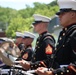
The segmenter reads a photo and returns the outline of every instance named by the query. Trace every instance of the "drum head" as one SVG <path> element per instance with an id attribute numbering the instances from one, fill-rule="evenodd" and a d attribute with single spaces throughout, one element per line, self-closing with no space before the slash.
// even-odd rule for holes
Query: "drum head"
<path id="1" fill-rule="evenodd" d="M 20 54 L 20 50 L 18 48 L 13 42 L 7 41 L 8 42 L 4 42 L 0 44 L 0 60 L 7 65 L 10 66 L 14 65 L 13 61 L 15 61 L 19 55 Z"/>
<path id="2" fill-rule="evenodd" d="M 1 69 L 0 71 L 0 75 L 8 75 L 10 70 L 11 69 Z"/>
<path id="3" fill-rule="evenodd" d="M 8 58 L 4 56 L 2 52 L 0 50 L 0 60 L 6 64 L 6 65 L 10 66 L 14 65 L 12 61 Z"/>
<path id="4" fill-rule="evenodd" d="M 5 52 L 15 57 L 19 57 L 20 56 L 20 52 L 19 48 L 15 45 L 15 43 L 9 41 L 5 41 L 7 42 L 2 42 L 4 43 L 0 44 L 0 47 L 2 50 L 1 49 L 2 53 Z"/>

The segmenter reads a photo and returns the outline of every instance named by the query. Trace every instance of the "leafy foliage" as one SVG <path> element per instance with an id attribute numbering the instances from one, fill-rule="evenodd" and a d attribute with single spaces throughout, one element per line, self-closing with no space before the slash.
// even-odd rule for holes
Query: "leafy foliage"
<path id="1" fill-rule="evenodd" d="M 25 9 L 17 10 L 9 8 L 0 7 L 0 28 L 2 28 L 4 32 L 5 30 L 8 37 L 15 37 L 15 32 L 18 31 L 24 32 L 25 30 L 28 31 L 32 31 L 30 28 L 31 25 L 33 21 L 33 19 L 32 15 L 35 14 L 39 14 L 44 15 L 50 17 L 52 17 L 54 14 L 55 16 L 55 14 L 59 9 L 58 5 L 57 4 L 56 0 L 48 4 L 41 3 L 37 2 L 33 3 L 34 7 L 32 7 L 28 6 L 27 4 Z"/>

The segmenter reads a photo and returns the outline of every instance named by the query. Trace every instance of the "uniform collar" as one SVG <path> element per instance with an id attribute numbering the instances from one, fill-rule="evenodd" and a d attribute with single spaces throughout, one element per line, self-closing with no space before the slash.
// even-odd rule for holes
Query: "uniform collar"
<path id="1" fill-rule="evenodd" d="M 68 26 L 62 29 L 63 31 L 67 31 L 71 26 L 76 25 L 76 23 L 72 23 L 74 24 L 71 24 Z"/>
<path id="2" fill-rule="evenodd" d="M 42 33 L 38 36 L 41 36 L 45 34 L 46 33 L 48 32 L 46 31 Z"/>

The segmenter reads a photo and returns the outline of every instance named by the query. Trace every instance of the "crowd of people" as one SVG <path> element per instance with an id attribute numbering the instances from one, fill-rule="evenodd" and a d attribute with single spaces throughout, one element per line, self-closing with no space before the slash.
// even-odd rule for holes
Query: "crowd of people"
<path id="1" fill-rule="evenodd" d="M 16 42 L 15 42 L 20 51 L 20 55 L 16 60 L 16 61 L 20 61 L 19 65 L 20 64 L 25 70 L 35 70 L 35 71 L 34 75 L 76 75 L 76 1 L 74 0 L 59 0 L 57 1 L 60 8 L 59 12 L 58 12 L 55 14 L 59 16 L 60 24 L 62 27 L 62 29 L 60 33 L 59 34 L 58 40 L 57 43 L 56 47 L 55 44 L 56 43 L 54 37 L 49 33 L 47 27 L 48 29 L 48 25 L 51 19 L 45 16 L 39 15 L 40 14 L 35 14 L 33 15 L 34 21 L 32 24 L 34 28 L 34 31 L 39 34 L 39 38 L 38 36 L 36 43 L 34 51 L 32 47 L 32 42 L 33 42 L 35 37 L 36 37 L 33 33 L 25 31 L 24 33 L 18 32 L 16 32 Z"/>

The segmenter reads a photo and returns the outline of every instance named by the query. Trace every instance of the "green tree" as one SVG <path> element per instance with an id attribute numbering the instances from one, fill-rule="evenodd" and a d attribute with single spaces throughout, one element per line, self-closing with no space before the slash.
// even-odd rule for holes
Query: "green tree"
<path id="1" fill-rule="evenodd" d="M 33 14 L 35 10 L 33 9 L 35 8 L 33 8 L 28 5 L 26 5 L 26 9 L 19 10 L 18 12 L 22 17 L 26 19 L 27 18 L 31 17 Z"/>
<path id="2" fill-rule="evenodd" d="M 10 22 L 11 19 L 15 17 L 17 17 L 17 11 L 13 9 L 9 8 L 0 7 L 0 28 L 4 31 L 5 31 Z"/>
<path id="3" fill-rule="evenodd" d="M 27 4 L 25 9 L 22 9 L 18 11 L 14 9 L 8 8 L 0 7 L 0 28 L 2 28 L 4 32 L 6 29 L 6 33 L 8 37 L 12 37 L 10 36 L 15 37 L 15 32 L 17 31 L 21 31 L 22 32 L 26 30 L 28 31 L 32 31 L 32 29 L 30 29 L 30 26 L 33 21 L 33 19 L 32 15 L 35 14 L 39 14 L 50 17 L 50 18 L 55 15 L 55 14 L 59 9 L 58 5 L 57 4 L 57 0 L 54 0 L 54 1 L 48 4 L 36 2 L 33 3 L 33 5 L 35 6 L 31 7 L 28 5 Z"/>
<path id="4" fill-rule="evenodd" d="M 6 31 L 7 36 L 10 37 L 15 37 L 15 32 L 17 31 L 21 31 L 21 32 L 25 31 L 29 31 L 30 26 L 33 19 L 31 18 L 23 19 L 25 18 L 19 17 L 18 18 L 14 18 L 11 20 L 7 30 Z"/>

